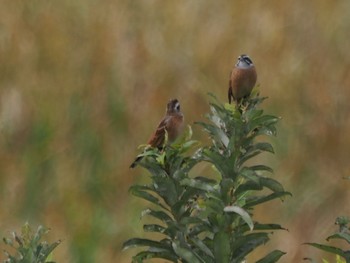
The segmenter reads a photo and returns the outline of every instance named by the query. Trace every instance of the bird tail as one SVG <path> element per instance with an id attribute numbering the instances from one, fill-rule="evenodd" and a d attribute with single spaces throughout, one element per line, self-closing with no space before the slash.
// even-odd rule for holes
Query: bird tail
<path id="1" fill-rule="evenodd" d="M 144 156 L 138 156 L 130 166 L 129 168 L 135 168 L 140 161 L 141 161 Z"/>

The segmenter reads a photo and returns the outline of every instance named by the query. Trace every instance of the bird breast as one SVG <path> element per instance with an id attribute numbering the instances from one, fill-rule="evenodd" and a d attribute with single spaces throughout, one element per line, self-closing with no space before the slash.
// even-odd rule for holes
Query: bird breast
<path id="1" fill-rule="evenodd" d="M 232 94 L 235 99 L 239 99 L 249 95 L 255 85 L 257 78 L 257 76 L 256 71 L 254 66 L 247 68 L 241 68 L 235 67 L 232 72 L 231 75 Z"/>

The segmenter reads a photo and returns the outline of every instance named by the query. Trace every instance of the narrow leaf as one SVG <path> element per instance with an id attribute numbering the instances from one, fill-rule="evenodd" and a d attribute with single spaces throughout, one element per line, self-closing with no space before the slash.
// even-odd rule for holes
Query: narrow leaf
<path id="1" fill-rule="evenodd" d="M 273 146 L 269 143 L 263 142 L 259 142 L 261 143 L 257 143 L 252 146 L 251 150 L 258 150 L 267 152 L 274 153 L 274 151 Z"/>
<path id="2" fill-rule="evenodd" d="M 268 234 L 266 233 L 253 233 L 237 238 L 237 239 L 233 246 L 233 252 L 234 250 L 233 256 L 236 261 L 234 262 L 240 262 L 251 252 L 256 248 L 261 245 L 266 243 L 269 239 Z"/>
<path id="3" fill-rule="evenodd" d="M 271 178 L 263 177 L 261 177 L 260 180 L 261 185 L 268 188 L 274 192 L 283 192 L 284 190 L 282 184 L 275 180 Z"/>
<path id="4" fill-rule="evenodd" d="M 233 212 L 239 214 L 245 222 L 246 222 L 250 229 L 252 231 L 254 227 L 254 224 L 251 217 L 250 216 L 245 210 L 238 206 L 228 206 L 224 208 L 225 213 L 226 212 Z"/>
<path id="5" fill-rule="evenodd" d="M 195 245 L 197 247 L 208 256 L 213 259 L 214 259 L 214 256 L 212 252 L 203 241 L 196 237 L 192 237 L 194 238 L 191 238 L 191 240 Z"/>
<path id="6" fill-rule="evenodd" d="M 310 245 L 317 248 L 327 252 L 335 254 L 345 258 L 345 259 L 349 260 L 350 258 L 346 253 L 346 252 L 339 248 L 331 246 L 319 244 L 317 243 L 306 243 L 304 244 Z"/>
<path id="7" fill-rule="evenodd" d="M 350 243 L 350 234 L 345 232 L 343 233 L 337 233 L 328 237 L 326 240 L 329 241 L 331 239 L 342 239 L 346 241 L 348 242 L 346 243 Z"/>
<path id="8" fill-rule="evenodd" d="M 246 194 L 249 190 L 250 191 L 262 190 L 264 188 L 261 185 L 253 181 L 248 181 L 247 183 L 241 184 L 238 187 L 234 192 L 234 196 L 237 198 L 238 198 L 242 195 Z"/>
<path id="9" fill-rule="evenodd" d="M 262 152 L 259 150 L 253 150 L 255 151 L 250 151 L 246 153 L 245 153 L 241 156 L 239 158 L 239 164 L 240 166 L 244 164 L 245 162 L 254 157 L 260 154 Z"/>
<path id="10" fill-rule="evenodd" d="M 180 183 L 181 185 L 186 186 L 190 186 L 190 187 L 206 191 L 210 192 L 214 192 L 215 190 L 212 185 L 203 181 L 204 180 L 199 180 L 188 178 L 184 178 Z"/>
<path id="11" fill-rule="evenodd" d="M 162 221 L 166 223 L 173 221 L 173 219 L 166 213 L 162 211 L 157 211 L 147 208 L 149 209 L 144 210 L 141 215 L 142 217 L 146 215 L 149 215 Z"/>
<path id="12" fill-rule="evenodd" d="M 270 201 L 271 200 L 278 198 L 281 198 L 288 195 L 291 196 L 293 195 L 289 192 L 277 192 L 269 195 L 260 197 L 256 197 L 250 201 L 246 201 L 248 202 L 243 206 L 246 208 L 258 205 L 259 204 Z"/>
<path id="13" fill-rule="evenodd" d="M 257 165 L 249 167 L 251 169 L 255 171 L 267 171 L 273 173 L 273 169 L 267 166 L 263 165 Z"/>
<path id="14" fill-rule="evenodd" d="M 160 258 L 168 260 L 174 262 L 178 262 L 178 258 L 179 259 L 176 254 L 173 253 L 168 251 L 155 252 L 149 251 L 142 251 L 137 254 L 137 255 L 133 257 L 133 262 L 143 262 L 148 259 L 156 258 Z"/>
<path id="15" fill-rule="evenodd" d="M 147 232 L 153 232 L 164 233 L 166 232 L 166 228 L 160 225 L 156 224 L 145 224 L 143 227 L 144 231 Z"/>
<path id="16" fill-rule="evenodd" d="M 141 186 L 135 185 L 131 187 L 130 187 L 129 191 L 135 196 L 142 198 L 150 202 L 154 203 L 158 205 L 159 203 L 159 202 L 158 198 L 155 197 L 149 193 L 145 191 L 141 190 L 142 188 Z"/>
<path id="17" fill-rule="evenodd" d="M 205 262 L 204 260 L 200 260 L 193 252 L 193 251 L 187 248 L 181 247 L 178 241 L 176 241 L 172 243 L 172 246 L 175 252 L 179 257 L 183 259 L 187 262 L 196 263 L 201 263 Z"/>
<path id="18" fill-rule="evenodd" d="M 288 229 L 282 227 L 281 225 L 277 224 L 265 224 L 255 223 L 254 226 L 254 230 L 287 230 L 288 232 Z"/>
<path id="19" fill-rule="evenodd" d="M 163 243 L 156 241 L 147 239 L 137 238 L 132 238 L 123 243 L 122 248 L 124 250 L 135 247 L 146 246 L 150 247 L 151 248 L 156 248 L 169 249 L 169 246 Z"/>
<path id="20" fill-rule="evenodd" d="M 278 261 L 282 256 L 286 254 L 286 253 L 279 250 L 274 250 L 263 258 L 257 261 L 256 263 L 274 263 Z"/>

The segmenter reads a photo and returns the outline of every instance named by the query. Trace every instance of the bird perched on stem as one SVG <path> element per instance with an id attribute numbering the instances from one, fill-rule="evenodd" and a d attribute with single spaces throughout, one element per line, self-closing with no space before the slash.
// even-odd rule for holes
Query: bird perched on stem
<path id="1" fill-rule="evenodd" d="M 164 145 L 166 134 L 167 132 L 168 143 L 174 142 L 179 135 L 183 129 L 184 117 L 180 109 L 180 104 L 177 99 L 173 99 L 168 102 L 166 110 L 166 115 L 159 124 L 156 130 L 148 141 L 148 145 L 152 147 L 161 149 Z M 134 168 L 137 164 L 144 156 L 138 156 L 135 160 L 130 166 L 130 168 Z"/>
<path id="2" fill-rule="evenodd" d="M 233 100 L 238 104 L 242 98 L 248 97 L 256 83 L 257 75 L 255 67 L 252 61 L 248 55 L 243 54 L 238 57 L 238 60 L 230 75 L 228 94 L 229 104 Z"/>

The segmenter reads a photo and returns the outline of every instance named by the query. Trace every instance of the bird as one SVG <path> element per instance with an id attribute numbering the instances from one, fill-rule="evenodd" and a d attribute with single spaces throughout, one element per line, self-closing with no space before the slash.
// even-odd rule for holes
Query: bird
<path id="1" fill-rule="evenodd" d="M 162 149 L 165 142 L 166 132 L 168 137 L 168 142 L 169 144 L 175 141 L 177 137 L 181 134 L 184 124 L 184 116 L 180 109 L 180 102 L 176 99 L 171 99 L 167 104 L 166 110 L 166 114 L 163 119 L 159 123 L 157 128 L 150 138 L 147 143 L 150 147 L 155 148 Z M 130 168 L 134 168 L 143 157 L 144 156 L 138 156 L 135 160 L 130 166 Z"/>
<path id="2" fill-rule="evenodd" d="M 230 105 L 232 100 L 238 104 L 242 98 L 245 98 L 249 96 L 252 90 L 256 83 L 257 77 L 257 73 L 254 65 L 252 61 L 248 55 L 243 54 L 238 57 L 238 60 L 231 72 L 230 75 L 228 94 L 228 98 Z"/>

